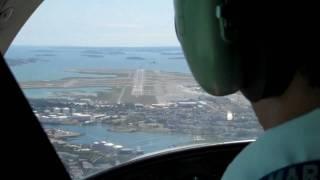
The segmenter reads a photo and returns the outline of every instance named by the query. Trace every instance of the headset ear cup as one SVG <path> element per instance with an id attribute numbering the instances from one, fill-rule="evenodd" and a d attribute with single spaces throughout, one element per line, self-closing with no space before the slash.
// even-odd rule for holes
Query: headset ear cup
<path id="1" fill-rule="evenodd" d="M 174 22 L 175 28 L 175 30 L 176 36 L 179 42 L 182 43 L 181 40 L 182 42 L 182 35 L 178 28 L 176 19 Z"/>
<path id="2" fill-rule="evenodd" d="M 219 96 L 234 93 L 240 89 L 242 81 L 241 64 L 240 59 L 233 44 L 225 42 L 221 37 L 220 22 L 216 15 L 216 8 L 218 5 L 218 1 L 206 0 L 197 1 L 193 0 L 175 0 L 175 17 L 177 34 L 189 66 L 195 78 L 203 89 L 213 95 L 217 95 Z"/>
<path id="3" fill-rule="evenodd" d="M 176 36 L 179 42 L 180 42 L 180 38 L 177 28 L 176 20 L 174 21 L 175 29 Z"/>
<path id="4" fill-rule="evenodd" d="M 266 73 L 267 75 L 266 68 L 266 61 L 258 61 L 259 58 L 256 56 L 249 56 L 249 57 L 244 55 L 243 58 L 244 60 L 242 66 L 243 64 L 242 70 L 243 68 L 243 78 L 244 78 L 242 87 L 240 89 L 244 96 L 250 100 L 251 102 L 255 102 L 261 99 L 263 96 L 265 88 L 266 80 Z"/>
<path id="5" fill-rule="evenodd" d="M 306 51 L 301 51 L 295 47 L 297 43 L 287 43 L 294 41 L 296 34 L 299 34 L 296 20 L 300 4 L 296 4 L 298 7 L 292 7 L 287 13 L 283 13 L 283 9 L 288 8 L 287 3 L 278 2 L 276 6 L 273 1 L 257 1 L 251 0 L 247 1 L 231 0 L 174 0 L 176 17 L 175 18 L 177 34 L 190 68 L 195 78 L 204 90 L 213 95 L 227 95 L 241 89 L 244 95 L 251 101 L 257 101 L 261 99 L 276 96 L 280 96 L 289 86 L 297 70 L 297 66 L 291 59 L 289 65 L 285 61 L 292 52 L 283 49 L 294 49 L 301 54 Z M 289 36 L 290 32 L 296 32 L 295 36 Z"/>

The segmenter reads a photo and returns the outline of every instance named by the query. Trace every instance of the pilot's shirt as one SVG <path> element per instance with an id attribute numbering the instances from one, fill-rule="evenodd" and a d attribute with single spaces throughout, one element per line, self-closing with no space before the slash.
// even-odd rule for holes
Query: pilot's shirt
<path id="1" fill-rule="evenodd" d="M 268 130 L 255 142 L 246 147 L 233 161 L 228 167 L 223 176 L 222 180 L 288 180 L 313 180 L 320 179 L 320 168 L 319 164 L 320 156 L 320 108 L 315 110 L 297 118 L 278 126 Z"/>

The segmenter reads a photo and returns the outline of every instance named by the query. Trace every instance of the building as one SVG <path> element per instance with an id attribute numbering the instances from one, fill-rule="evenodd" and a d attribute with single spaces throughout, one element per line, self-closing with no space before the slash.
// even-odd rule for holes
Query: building
<path id="1" fill-rule="evenodd" d="M 119 154 L 124 155 L 129 155 L 133 154 L 133 150 L 129 148 L 123 148 L 119 150 Z"/>
<path id="2" fill-rule="evenodd" d="M 55 107 L 54 109 L 53 107 L 53 112 L 57 114 L 60 113 L 61 113 L 61 109 L 57 107 Z"/>
<path id="3" fill-rule="evenodd" d="M 188 108 L 193 107 L 197 105 L 197 102 L 179 102 L 177 103 L 179 107 L 183 107 Z"/>
<path id="4" fill-rule="evenodd" d="M 151 107 L 156 108 L 164 108 L 170 106 L 167 104 L 152 104 Z"/>
<path id="5" fill-rule="evenodd" d="M 120 145 L 114 145 L 113 147 L 115 151 L 116 149 L 116 152 L 118 152 L 124 147 Z"/>
<path id="6" fill-rule="evenodd" d="M 144 105 L 142 104 L 136 103 L 135 106 L 135 108 L 144 108 Z"/>
<path id="7" fill-rule="evenodd" d="M 62 109 L 62 113 L 66 114 L 70 114 L 70 108 L 66 107 Z"/>
<path id="8" fill-rule="evenodd" d="M 93 115 L 93 119 L 96 120 L 102 120 L 106 119 L 106 115 L 104 114 L 95 114 L 97 115 Z"/>
<path id="9" fill-rule="evenodd" d="M 114 144 L 112 143 L 105 143 L 104 145 L 107 151 L 111 151 L 115 149 L 113 149 Z"/>
<path id="10" fill-rule="evenodd" d="M 72 114 L 72 119 L 76 120 L 80 122 L 91 121 L 92 116 L 89 114 L 75 113 Z"/>

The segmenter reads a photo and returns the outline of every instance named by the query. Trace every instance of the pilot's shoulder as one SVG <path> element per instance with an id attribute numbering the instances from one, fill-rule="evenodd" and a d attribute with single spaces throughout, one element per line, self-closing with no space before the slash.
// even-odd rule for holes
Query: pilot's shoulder
<path id="1" fill-rule="evenodd" d="M 318 143 L 320 139 L 320 132 L 318 128 L 320 127 L 320 111 L 319 109 L 312 112 L 308 113 L 289 122 L 271 129 L 267 131 L 255 142 L 246 147 L 233 161 L 228 167 L 223 177 L 223 180 L 240 179 L 259 179 L 272 172 L 290 165 L 313 160 L 320 159 L 320 144 Z"/>

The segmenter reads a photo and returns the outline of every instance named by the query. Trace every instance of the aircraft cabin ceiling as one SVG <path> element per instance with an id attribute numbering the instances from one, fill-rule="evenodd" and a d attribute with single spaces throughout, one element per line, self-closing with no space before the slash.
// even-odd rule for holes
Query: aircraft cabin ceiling
<path id="1" fill-rule="evenodd" d="M 0 0 L 0 50 L 1 54 L 5 54 L 5 53 L 17 34 L 24 24 L 35 10 L 41 3 L 44 0 Z"/>

